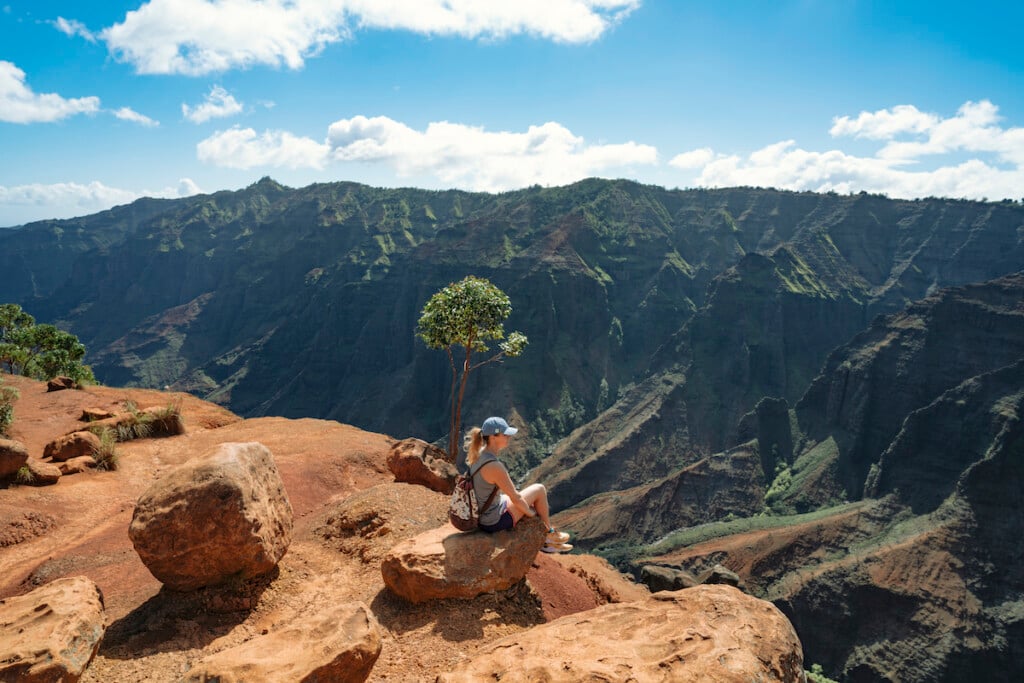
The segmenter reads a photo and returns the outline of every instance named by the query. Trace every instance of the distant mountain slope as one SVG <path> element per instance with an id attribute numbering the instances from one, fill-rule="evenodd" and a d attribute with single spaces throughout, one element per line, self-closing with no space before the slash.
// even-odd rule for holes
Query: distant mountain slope
<path id="1" fill-rule="evenodd" d="M 412 334 L 419 311 L 432 291 L 468 273 L 490 278 L 510 294 L 515 310 L 509 324 L 532 339 L 524 357 L 473 377 L 467 417 L 472 422 L 492 412 L 516 413 L 529 423 L 557 409 L 566 395 L 577 409 L 562 430 L 592 419 L 632 385 L 660 371 L 688 367 L 687 439 L 694 458 L 729 446 L 737 421 L 765 394 L 797 400 L 831 348 L 845 341 L 877 313 L 894 311 L 936 287 L 986 279 L 1017 270 L 1024 261 L 1022 206 L 946 200 L 896 201 L 869 195 L 844 196 L 751 189 L 677 191 L 622 181 L 588 180 L 561 188 L 534 188 L 497 195 L 372 188 L 351 183 L 320 184 L 294 190 L 266 178 L 244 190 L 173 200 L 145 200 L 82 219 L 38 223 L 0 233 L 0 300 L 18 302 L 38 318 L 66 325 L 86 343 L 98 377 L 112 384 L 170 386 L 221 402 L 241 414 L 331 417 L 367 428 L 437 438 L 444 433 L 447 377 L 444 356 L 426 349 Z M 551 429 L 533 459 L 565 432 Z"/>
<path id="2" fill-rule="evenodd" d="M 756 516 L 757 460 L 745 457 L 746 467 L 736 466 L 737 455 L 759 449 L 759 440 L 676 472 L 660 482 L 619 492 L 615 506 L 603 493 L 555 517 L 563 525 L 579 524 L 578 546 L 608 545 L 613 557 L 639 556 L 697 571 L 719 562 L 740 573 L 755 593 L 773 600 L 795 623 L 809 661 L 822 663 L 831 676 L 844 680 L 948 681 L 957 680 L 1014 681 L 1024 675 L 1019 653 L 1024 645 L 1020 599 L 1024 576 L 1020 538 L 1024 528 L 1024 282 L 1024 273 L 988 282 L 941 290 L 895 314 L 881 318 L 834 352 L 791 414 L 793 453 L 770 486 L 762 489 L 762 508 L 776 510 L 774 515 Z M 747 492 L 727 510 L 721 507 L 733 490 Z M 708 507 L 719 520 L 746 517 L 709 526 Z M 708 473 L 716 472 L 720 483 L 708 490 Z M 844 499 L 853 502 L 829 508 Z"/>

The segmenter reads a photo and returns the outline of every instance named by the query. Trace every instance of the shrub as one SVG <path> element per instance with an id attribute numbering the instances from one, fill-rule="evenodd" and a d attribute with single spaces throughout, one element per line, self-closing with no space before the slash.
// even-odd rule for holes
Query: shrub
<path id="1" fill-rule="evenodd" d="M 4 386 L 1 378 L 0 381 L 0 435 L 5 435 L 13 422 L 14 414 L 13 404 L 19 397 L 19 392 L 13 387 Z"/>
<path id="2" fill-rule="evenodd" d="M 31 470 L 27 465 L 23 465 L 14 475 L 14 483 L 22 485 L 32 485 L 35 481 L 35 477 Z"/>
<path id="3" fill-rule="evenodd" d="M 119 455 L 116 448 L 117 438 L 113 429 L 102 429 L 99 434 L 100 444 L 93 452 L 93 457 L 96 462 L 96 468 L 109 471 L 118 469 L 119 459 Z"/>

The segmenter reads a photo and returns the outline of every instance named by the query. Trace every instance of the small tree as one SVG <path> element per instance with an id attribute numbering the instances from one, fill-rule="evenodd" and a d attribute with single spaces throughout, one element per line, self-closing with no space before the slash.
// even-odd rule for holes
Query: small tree
<path id="1" fill-rule="evenodd" d="M 468 374 L 486 363 L 499 362 L 504 357 L 517 357 L 529 341 L 519 332 L 511 332 L 506 340 L 503 324 L 513 309 L 508 296 L 488 280 L 470 275 L 457 283 L 452 283 L 433 295 L 425 305 L 418 323 L 418 335 L 431 349 L 444 349 L 448 355 L 452 376 L 450 404 L 451 409 L 448 454 L 450 460 L 456 463 L 458 452 L 458 438 L 461 420 L 461 408 Z M 472 357 L 474 353 L 485 354 L 491 352 L 486 342 L 502 340 L 496 353 L 475 363 Z"/>
<path id="2" fill-rule="evenodd" d="M 2 304 L 0 308 L 0 370 L 5 370 L 11 374 L 21 374 L 36 379 L 47 380 L 60 375 L 68 376 L 78 382 L 84 381 L 91 382 L 95 381 L 91 368 L 81 362 L 85 354 L 85 348 L 76 336 L 49 324 L 36 324 L 34 318 L 15 304 Z"/>

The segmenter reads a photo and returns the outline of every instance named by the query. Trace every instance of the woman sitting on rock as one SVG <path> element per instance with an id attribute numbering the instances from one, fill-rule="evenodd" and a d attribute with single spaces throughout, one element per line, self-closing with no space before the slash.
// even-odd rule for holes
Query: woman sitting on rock
<path id="1" fill-rule="evenodd" d="M 518 429 L 511 427 L 502 417 L 490 417 L 484 421 L 481 427 L 473 427 L 467 435 L 467 463 L 473 476 L 474 492 L 479 505 L 486 506 L 478 514 L 480 528 L 488 533 L 511 529 L 521 518 L 539 515 L 548 531 L 543 551 L 548 553 L 567 552 L 572 549 L 568 534 L 555 530 L 550 521 L 546 487 L 539 483 L 528 486 L 520 492 L 515 487 L 504 464 L 497 458 L 497 454 L 508 445 L 511 436 L 517 433 Z M 495 495 L 500 489 L 501 495 Z"/>

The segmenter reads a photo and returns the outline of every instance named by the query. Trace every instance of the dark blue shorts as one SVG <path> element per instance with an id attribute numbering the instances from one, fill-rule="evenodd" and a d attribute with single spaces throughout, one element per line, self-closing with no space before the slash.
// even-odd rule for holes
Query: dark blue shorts
<path id="1" fill-rule="evenodd" d="M 512 514 L 507 510 L 505 510 L 495 525 L 488 525 L 480 524 L 479 528 L 484 531 L 491 533 L 506 530 L 512 529 L 515 523 Z"/>

